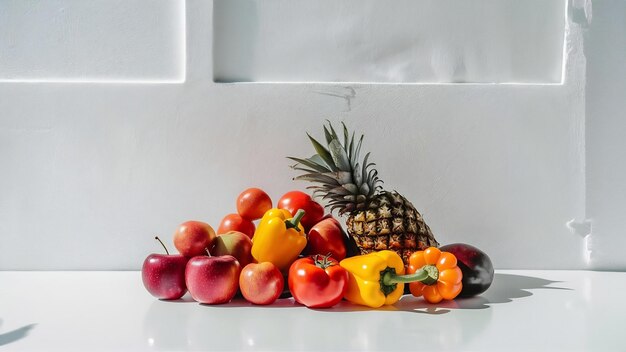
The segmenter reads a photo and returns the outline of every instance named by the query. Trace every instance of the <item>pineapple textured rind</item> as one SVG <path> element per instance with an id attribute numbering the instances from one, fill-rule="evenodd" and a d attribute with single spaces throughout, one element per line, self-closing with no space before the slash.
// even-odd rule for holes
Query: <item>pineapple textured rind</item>
<path id="1" fill-rule="evenodd" d="M 353 211 L 346 220 L 348 234 L 353 237 L 362 254 L 383 250 L 392 250 L 396 252 L 402 257 L 404 262 L 408 264 L 408 258 L 413 252 L 431 247 L 438 247 L 439 243 L 435 239 L 429 227 L 423 220 L 422 216 L 408 200 L 398 193 L 385 191 L 373 197 L 367 205 L 367 209 Z"/>

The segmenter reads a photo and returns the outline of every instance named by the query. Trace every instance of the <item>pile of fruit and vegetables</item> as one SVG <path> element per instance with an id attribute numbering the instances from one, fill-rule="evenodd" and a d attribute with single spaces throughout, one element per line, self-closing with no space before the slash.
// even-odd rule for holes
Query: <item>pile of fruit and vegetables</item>
<path id="1" fill-rule="evenodd" d="M 290 295 L 299 303 L 310 308 L 329 308 L 344 300 L 374 308 L 392 304 L 408 293 L 432 303 L 480 294 L 489 288 L 494 276 L 493 264 L 485 253 L 471 245 L 459 243 L 440 246 L 422 216 L 406 198 L 397 192 L 384 190 L 374 163 L 369 160 L 370 152 L 361 157 L 362 135 L 356 140 L 343 123 L 341 138 L 330 123 L 324 129 L 325 145 L 309 135 L 316 154 L 309 158 L 288 157 L 297 163 L 291 167 L 300 173 L 295 179 L 311 182 L 312 195 L 299 191 L 286 192 L 274 206 L 271 197 L 259 188 L 247 188 L 236 199 L 236 212 L 223 218 L 216 232 L 209 224 L 199 221 L 186 221 L 174 233 L 173 242 L 179 254 L 164 254 L 152 254 L 143 262 L 142 273 L 144 286 L 155 297 L 166 300 L 180 299 L 188 290 L 194 300 L 207 304 L 221 304 L 229 302 L 239 293 L 252 304 L 270 305 L 280 297 Z M 325 216 L 325 208 L 313 198 L 322 199 L 330 213 Z M 345 218 L 346 233 L 339 220 Z"/>

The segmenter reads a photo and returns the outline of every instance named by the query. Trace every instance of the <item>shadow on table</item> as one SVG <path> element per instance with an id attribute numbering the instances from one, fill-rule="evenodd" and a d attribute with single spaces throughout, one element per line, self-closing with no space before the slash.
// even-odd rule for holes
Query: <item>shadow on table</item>
<path id="1" fill-rule="evenodd" d="M 28 335 L 29 331 L 34 328 L 37 324 L 30 324 L 5 333 L 0 333 L 0 347 L 14 342 L 24 338 Z M 2 321 L 0 318 L 0 326 L 2 325 Z"/>
<path id="2" fill-rule="evenodd" d="M 457 309 L 486 309 L 491 308 L 490 304 L 499 304 L 512 302 L 515 299 L 531 296 L 534 294 L 528 290 L 539 289 L 572 290 L 568 288 L 548 286 L 559 282 L 540 278 L 520 275 L 508 274 L 495 274 L 493 282 L 490 288 L 485 292 L 478 296 L 467 298 L 460 298 L 450 301 L 443 301 L 437 304 L 431 304 L 426 302 L 421 298 L 415 297 L 408 295 L 403 296 L 401 300 L 394 305 L 377 308 L 377 310 L 388 311 L 403 311 L 417 313 L 436 315 L 446 314 Z M 336 311 L 355 312 L 372 310 L 372 308 L 354 305 L 343 301 L 340 305 L 333 307 L 330 311 Z"/>
<path id="3" fill-rule="evenodd" d="M 379 311 L 400 311 L 436 315 L 447 314 L 453 310 L 482 309 L 488 309 L 493 304 L 509 303 L 516 299 L 532 296 L 534 294 L 529 290 L 540 289 L 571 290 L 567 288 L 549 286 L 558 282 L 535 277 L 511 274 L 501 274 L 497 273 L 490 288 L 481 295 L 467 298 L 460 298 L 450 301 L 443 301 L 437 304 L 430 304 L 420 297 L 414 297 L 409 294 L 403 296 L 401 300 L 394 304 L 377 308 L 375 310 Z M 312 309 L 321 312 L 361 312 L 374 310 L 373 308 L 358 305 L 343 301 L 329 309 Z M 294 308 L 302 306 L 291 299 L 279 299 L 267 308 Z M 230 303 L 216 306 L 237 308 L 255 306 L 238 296 Z M 196 302 L 188 296 L 173 302 Z M 210 307 L 211 305 L 202 304 L 200 305 Z"/>
<path id="4" fill-rule="evenodd" d="M 559 283 L 561 281 L 553 281 L 534 277 L 510 274 L 495 274 L 495 277 L 492 286 L 481 296 L 487 299 L 490 303 L 507 303 L 512 301 L 513 299 L 527 297 L 533 295 L 533 293 L 527 290 L 538 289 L 567 290 L 572 290 L 568 288 L 548 286 L 552 284 Z"/>
<path id="5" fill-rule="evenodd" d="M 182 297 L 180 298 L 175 300 L 159 299 L 159 301 L 161 301 L 171 303 L 197 303 L 191 296 L 189 293 L 187 293 Z"/>

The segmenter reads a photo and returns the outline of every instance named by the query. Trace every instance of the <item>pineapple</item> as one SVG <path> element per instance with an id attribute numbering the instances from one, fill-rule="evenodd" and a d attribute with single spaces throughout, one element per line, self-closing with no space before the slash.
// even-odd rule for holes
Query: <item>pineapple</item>
<path id="1" fill-rule="evenodd" d="M 306 188 L 313 190 L 313 195 L 328 201 L 327 207 L 332 211 L 338 210 L 340 215 L 349 214 L 346 223 L 348 233 L 355 241 L 362 254 L 383 250 L 392 250 L 398 253 L 406 265 L 410 255 L 415 251 L 439 245 L 421 215 L 405 197 L 394 191 L 384 191 L 374 163 L 368 161 L 370 152 L 361 160 L 359 156 L 363 139 L 363 134 L 355 144 L 354 131 L 351 136 L 343 122 L 343 144 L 340 140 L 330 121 L 328 128 L 324 125 L 324 132 L 327 146 L 323 145 L 307 134 L 317 153 L 308 159 L 288 157 L 298 163 L 291 168 L 304 173 L 294 178 L 316 183 Z"/>

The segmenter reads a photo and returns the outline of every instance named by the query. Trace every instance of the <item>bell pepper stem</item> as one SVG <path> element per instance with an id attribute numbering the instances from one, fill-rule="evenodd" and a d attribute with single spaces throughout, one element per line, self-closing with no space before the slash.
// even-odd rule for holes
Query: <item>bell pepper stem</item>
<path id="1" fill-rule="evenodd" d="M 296 228 L 297 229 L 299 224 L 301 220 L 305 214 L 305 212 L 303 209 L 299 209 L 296 213 L 294 217 L 291 219 L 285 220 L 285 224 L 288 229 L 292 228 Z"/>
<path id="2" fill-rule="evenodd" d="M 409 283 L 418 281 L 426 285 L 431 285 L 437 282 L 439 272 L 435 265 L 426 265 L 412 274 L 406 275 L 398 275 L 392 272 L 387 272 L 382 276 L 383 284 L 388 285 L 392 285 L 398 283 Z"/>

